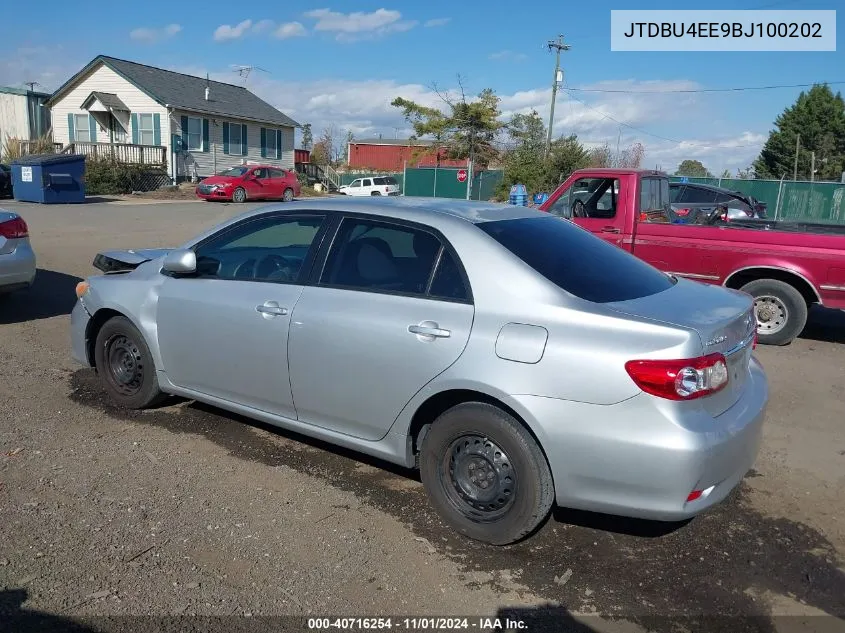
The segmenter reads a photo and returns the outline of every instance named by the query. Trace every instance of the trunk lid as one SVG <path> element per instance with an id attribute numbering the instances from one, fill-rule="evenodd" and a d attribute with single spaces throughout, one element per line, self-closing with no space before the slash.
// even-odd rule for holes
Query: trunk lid
<path id="1" fill-rule="evenodd" d="M 701 339 L 701 356 L 718 352 L 726 357 L 729 376 L 728 385 L 716 393 L 697 400 L 714 416 L 718 416 L 732 406 L 742 395 L 749 373 L 756 323 L 753 311 L 753 301 L 749 294 L 679 278 L 677 283 L 670 289 L 656 295 L 629 301 L 605 304 L 609 308 L 617 312 L 651 320 L 669 325 L 675 325 L 696 331 Z"/>
<path id="2" fill-rule="evenodd" d="M 143 263 L 165 255 L 173 249 L 163 248 L 158 249 L 137 249 L 106 251 L 97 254 L 94 259 L 93 266 L 105 273 L 110 273 L 127 272 L 133 270 Z"/>

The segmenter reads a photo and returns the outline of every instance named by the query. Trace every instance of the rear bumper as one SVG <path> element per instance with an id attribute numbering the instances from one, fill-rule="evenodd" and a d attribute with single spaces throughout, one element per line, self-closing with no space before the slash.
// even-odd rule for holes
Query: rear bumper
<path id="1" fill-rule="evenodd" d="M 17 244 L 14 250 L 8 253 L 0 254 L 0 293 L 27 288 L 33 284 L 36 276 L 36 256 L 28 241 L 24 239 Z"/>
<path id="2" fill-rule="evenodd" d="M 71 313 L 71 326 L 70 330 L 71 346 L 71 354 L 74 361 L 84 366 L 90 366 L 87 349 L 87 331 L 91 316 L 87 311 L 81 300 L 78 299 Z"/>
<path id="3" fill-rule="evenodd" d="M 643 393 L 617 405 L 605 406 L 570 403 L 552 399 L 521 396 L 516 398 L 540 424 L 538 432 L 553 473 L 558 506 L 652 520 L 677 521 L 688 519 L 725 499 L 752 467 L 758 454 L 769 391 L 766 376 L 756 360 L 752 360 L 749 378 L 740 400 L 718 417 L 709 416 L 701 407 L 680 408 Z M 690 492 L 704 491 L 698 499 L 687 503 Z"/>

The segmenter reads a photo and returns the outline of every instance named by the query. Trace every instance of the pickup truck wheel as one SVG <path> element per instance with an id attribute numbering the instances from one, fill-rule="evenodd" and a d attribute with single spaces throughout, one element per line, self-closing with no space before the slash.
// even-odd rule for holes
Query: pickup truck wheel
<path id="1" fill-rule="evenodd" d="M 803 296 L 794 286 L 778 280 L 766 279 L 758 279 L 739 288 L 753 297 L 757 325 L 758 343 L 766 345 L 786 345 L 793 341 L 804 329 L 808 315 L 808 306 Z"/>

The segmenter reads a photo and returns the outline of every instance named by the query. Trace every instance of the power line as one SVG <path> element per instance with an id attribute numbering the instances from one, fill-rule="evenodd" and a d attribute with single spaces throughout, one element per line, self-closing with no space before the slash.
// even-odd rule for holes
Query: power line
<path id="1" fill-rule="evenodd" d="M 570 91 L 602 93 L 639 94 L 672 94 L 736 92 L 777 89 L 786 88 L 799 88 L 810 87 L 821 84 L 832 85 L 836 85 L 845 84 L 845 81 L 834 81 L 832 82 L 818 82 L 806 84 L 773 85 L 763 86 L 720 88 L 688 89 L 646 90 L 609 89 L 587 88 L 566 88 Z"/>

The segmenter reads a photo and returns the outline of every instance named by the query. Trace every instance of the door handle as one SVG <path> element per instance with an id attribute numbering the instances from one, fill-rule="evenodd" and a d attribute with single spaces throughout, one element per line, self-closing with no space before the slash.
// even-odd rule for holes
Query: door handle
<path id="1" fill-rule="evenodd" d="M 281 316 L 287 315 L 288 311 L 287 309 L 279 306 L 277 302 L 273 301 L 267 301 L 263 304 L 256 306 L 256 311 L 266 317 Z"/>
<path id="2" fill-rule="evenodd" d="M 616 227 L 610 226 L 604 226 L 606 227 L 602 227 L 601 232 L 606 233 L 612 233 L 616 234 L 620 233 L 620 229 Z"/>
<path id="3" fill-rule="evenodd" d="M 421 337 L 436 338 L 449 338 L 452 333 L 448 330 L 439 328 L 437 323 L 429 321 L 425 321 L 417 325 L 408 325 L 408 331 Z"/>

